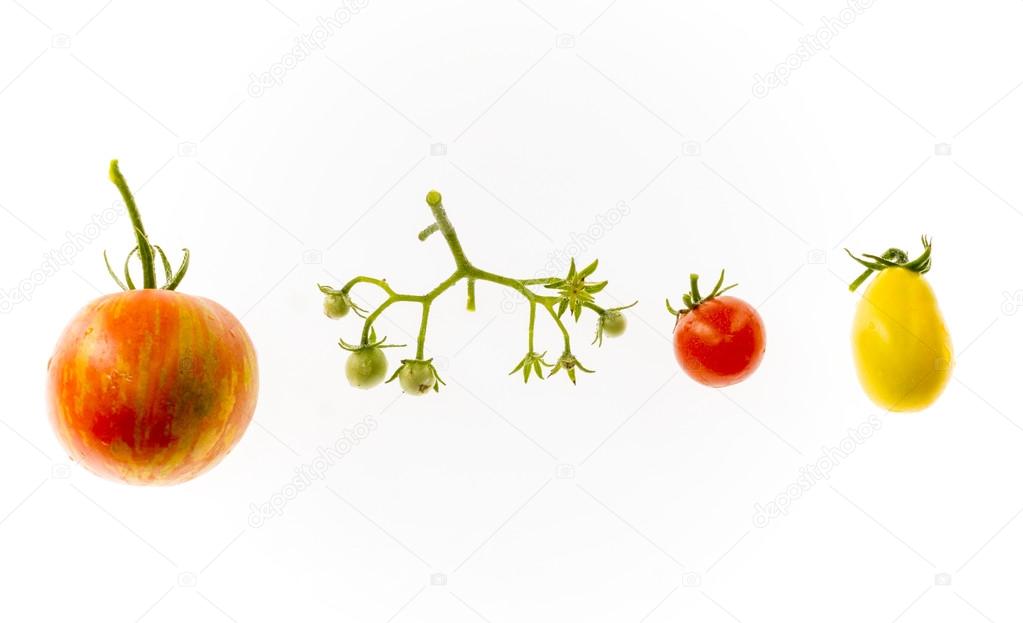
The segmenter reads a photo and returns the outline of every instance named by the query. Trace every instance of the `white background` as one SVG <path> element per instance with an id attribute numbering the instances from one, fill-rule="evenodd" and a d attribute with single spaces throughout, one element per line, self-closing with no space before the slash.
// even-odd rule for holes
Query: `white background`
<path id="1" fill-rule="evenodd" d="M 743 2 L 367 0 L 324 36 L 317 18 L 338 15 L 332 2 L 48 2 L 0 0 L 0 284 L 6 295 L 0 335 L 4 405 L 0 421 L 0 619 L 24 621 L 679 621 L 1010 621 L 1022 618 L 1023 477 L 1018 244 L 1021 222 L 1021 2 L 882 2 L 850 14 L 840 2 L 749 0 Z M 115 289 L 101 262 L 104 248 L 117 264 L 135 242 L 123 215 L 38 284 L 45 255 L 118 201 L 105 169 L 119 157 L 156 243 L 194 253 L 183 291 L 215 298 L 244 320 L 260 353 L 262 389 L 255 420 L 235 450 L 213 471 L 181 487 L 137 488 L 98 479 L 69 461 L 47 424 L 44 399 L 45 363 L 64 324 L 90 299 Z M 462 287 L 435 305 L 427 346 L 448 383 L 439 395 L 408 399 L 393 384 L 365 393 L 347 387 L 337 337 L 357 340 L 359 321 L 323 318 L 317 281 L 338 285 L 357 273 L 385 277 L 404 292 L 427 291 L 452 267 L 442 239 L 415 240 L 430 218 L 422 197 L 437 187 L 474 263 L 501 273 L 529 277 L 570 254 L 599 259 L 607 306 L 637 300 L 626 336 L 592 347 L 593 315 L 572 327 L 576 354 L 596 371 L 572 387 L 563 376 L 525 386 L 506 373 L 525 353 L 526 309 L 495 287 L 480 284 L 477 313 L 465 313 Z M 895 245 L 917 254 L 921 232 L 935 237 L 933 283 L 959 358 L 953 380 L 936 406 L 919 415 L 882 414 L 859 391 L 847 336 L 858 297 L 845 289 L 859 271 L 841 247 L 875 253 Z M 711 279 L 722 266 L 766 320 L 769 347 L 760 371 L 743 384 L 718 392 L 681 375 L 671 353 L 665 295 L 677 303 L 691 271 Z M 789 487 L 872 415 L 881 427 L 806 490 Z M 829 48 L 792 58 L 787 84 L 755 97 L 754 75 L 771 73 L 822 27 L 833 30 Z M 310 487 L 281 504 L 291 479 L 345 435 L 359 437 Z M 395 341 L 409 341 L 419 322 L 415 308 L 389 310 L 379 328 Z M 757 527 L 754 507 L 779 498 L 787 513 Z M 298 62 L 287 56 L 303 35 L 324 42 Z M 558 337 L 541 316 L 539 342 L 556 356 Z M 250 78 L 272 70 L 280 80 L 259 92 Z M 263 520 L 252 509 L 275 500 L 279 512 Z M 611 227 L 600 219 L 617 208 L 627 214 Z"/>

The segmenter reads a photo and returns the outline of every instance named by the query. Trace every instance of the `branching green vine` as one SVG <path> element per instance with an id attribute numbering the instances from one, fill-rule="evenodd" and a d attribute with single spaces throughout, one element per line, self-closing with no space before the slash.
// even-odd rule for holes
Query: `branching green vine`
<path id="1" fill-rule="evenodd" d="M 577 371 L 594 372 L 582 365 L 572 352 L 570 334 L 563 320 L 566 311 L 577 322 L 585 308 L 597 314 L 597 334 L 593 342 L 601 345 L 604 335 L 617 336 L 625 331 L 625 319 L 622 310 L 632 306 L 605 308 L 596 303 L 594 296 L 606 287 L 607 281 L 595 282 L 587 281 L 599 265 L 596 260 L 579 271 L 573 258 L 567 275 L 563 278 L 552 277 L 519 279 L 507 277 L 479 268 L 470 262 L 443 206 L 440 192 L 430 190 L 425 199 L 435 221 L 420 231 L 418 237 L 421 242 L 439 232 L 447 244 L 455 263 L 454 271 L 430 291 L 423 294 L 399 293 L 384 279 L 358 275 L 339 288 L 320 285 L 319 289 L 325 295 L 324 312 L 330 318 L 341 318 L 351 310 L 364 319 L 361 336 L 357 345 L 342 342 L 342 347 L 351 352 L 348 370 L 353 369 L 353 359 L 382 362 L 379 349 L 391 346 L 375 338 L 374 323 L 387 308 L 397 303 L 413 303 L 421 306 L 421 319 L 414 358 L 404 359 L 387 381 L 398 379 L 406 393 L 422 394 L 443 384 L 431 359 L 425 358 L 427 330 L 433 301 L 461 281 L 466 281 L 466 308 L 475 311 L 475 282 L 490 282 L 513 290 L 525 298 L 528 304 L 527 352 L 510 374 L 521 372 L 526 383 L 532 374 L 544 379 L 544 368 L 550 368 L 549 376 L 563 370 L 574 385 Z M 534 331 L 538 309 L 556 325 L 562 337 L 562 355 L 552 364 L 545 360 L 546 351 L 538 353 L 534 341 Z M 372 312 L 361 308 L 352 302 L 351 290 L 359 284 L 374 286 L 387 296 Z M 365 387 L 375 384 L 365 382 L 371 375 L 368 371 L 364 375 L 350 374 L 349 379 L 354 386 Z M 374 379 L 380 370 L 371 370 Z M 534 291 L 541 286 L 545 291 Z"/>

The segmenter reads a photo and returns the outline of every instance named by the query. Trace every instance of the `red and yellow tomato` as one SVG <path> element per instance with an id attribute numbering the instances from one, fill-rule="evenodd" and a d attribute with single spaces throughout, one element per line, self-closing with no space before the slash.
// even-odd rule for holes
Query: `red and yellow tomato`
<path id="1" fill-rule="evenodd" d="M 214 466 L 234 447 L 252 418 L 259 386 L 255 350 L 244 328 L 230 312 L 211 300 L 158 289 L 141 289 L 105 296 L 87 305 L 66 328 L 49 363 L 48 396 L 52 423 L 71 457 L 96 474 L 135 484 L 170 484 L 187 481 Z"/>

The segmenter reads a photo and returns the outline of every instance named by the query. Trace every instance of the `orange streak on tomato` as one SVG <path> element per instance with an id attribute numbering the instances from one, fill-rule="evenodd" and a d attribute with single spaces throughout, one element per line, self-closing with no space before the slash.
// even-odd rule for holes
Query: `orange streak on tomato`
<path id="1" fill-rule="evenodd" d="M 211 300 L 160 290 L 139 290 L 101 297 L 84 308 L 67 327 L 49 364 L 49 395 L 51 422 L 72 457 L 97 474 L 137 484 L 168 484 L 186 481 L 215 465 L 237 442 L 253 417 L 258 389 L 258 373 L 254 349 L 244 328 L 232 314 Z"/>

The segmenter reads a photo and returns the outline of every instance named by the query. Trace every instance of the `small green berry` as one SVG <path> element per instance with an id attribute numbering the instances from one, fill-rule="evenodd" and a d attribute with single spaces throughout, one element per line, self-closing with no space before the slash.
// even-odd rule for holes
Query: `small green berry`
<path id="1" fill-rule="evenodd" d="M 346 362 L 346 376 L 351 386 L 362 389 L 369 389 L 378 385 L 384 380 L 387 370 L 387 361 L 382 349 L 377 347 L 371 347 L 352 351 Z"/>
<path id="2" fill-rule="evenodd" d="M 326 316 L 333 319 L 338 319 L 347 315 L 352 307 L 349 299 L 345 294 L 338 293 L 336 294 L 329 294 L 325 296 L 323 307 Z"/>
<path id="3" fill-rule="evenodd" d="M 611 310 L 604 314 L 600 321 L 602 324 L 604 335 L 611 337 L 617 337 L 622 335 L 625 331 L 627 327 L 627 320 L 624 314 L 616 310 Z"/>
<path id="4" fill-rule="evenodd" d="M 434 373 L 429 363 L 422 361 L 409 361 L 402 369 L 399 374 L 399 382 L 405 393 L 416 396 L 423 395 L 427 393 L 434 388 L 437 383 Z"/>

